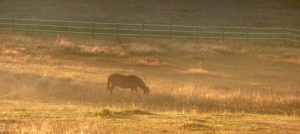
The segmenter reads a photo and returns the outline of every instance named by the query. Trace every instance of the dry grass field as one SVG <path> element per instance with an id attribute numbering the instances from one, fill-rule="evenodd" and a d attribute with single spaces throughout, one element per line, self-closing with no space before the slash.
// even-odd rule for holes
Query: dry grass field
<path id="1" fill-rule="evenodd" d="M 180 134 L 184 133 L 188 134 L 193 133 L 272 133 L 296 133 L 300 132 L 299 125 L 300 120 L 298 116 L 290 116 L 268 115 L 244 113 L 217 112 L 203 113 L 199 114 L 195 113 L 175 112 L 176 111 L 162 112 L 156 112 L 154 113 L 141 110 L 134 107 L 129 107 L 125 109 L 116 107 L 100 107 L 81 105 L 75 105 L 69 104 L 61 105 L 50 103 L 46 103 L 15 101 L 1 101 L 0 132 L 3 133 L 138 133 L 173 133 Z"/>
<path id="2" fill-rule="evenodd" d="M 89 36 L 64 33 L 59 34 L 51 33 L 0 31 L 0 133 L 128 133 L 132 134 L 157 133 L 206 133 L 271 133 L 286 133 L 296 134 L 300 132 L 300 45 L 289 43 L 284 40 L 270 41 L 256 41 L 232 40 L 226 39 L 222 41 L 210 40 L 190 40 L 180 39 L 108 37 L 100 36 L 93 38 Z M 300 0 L 71 0 L 0 0 L 0 18 L 25 18 L 122 23 L 136 23 L 192 25 L 217 26 L 268 27 L 300 28 Z M 134 95 L 127 89 L 116 88 L 111 96 L 106 93 L 106 79 L 111 73 L 134 74 L 140 76 L 150 88 L 150 95 L 145 97 L 141 91 Z"/>
<path id="3" fill-rule="evenodd" d="M 131 40 L 91 39 L 80 36 L 74 36 L 50 34 L 22 34 L 5 32 L 0 35 L 1 46 L 0 61 L 1 66 L 0 75 L 1 83 L 0 87 L 1 105 L 0 121 L 1 132 L 22 133 L 20 132 L 38 133 L 42 132 L 49 133 L 124 133 L 124 129 L 129 133 L 286 133 L 299 133 L 300 93 L 300 50 L 298 45 L 270 42 L 263 45 L 259 43 L 247 44 L 231 42 L 209 41 L 166 40 L 160 39 Z M 112 95 L 105 94 L 106 78 L 112 73 L 135 74 L 143 78 L 151 90 L 150 96 L 143 96 L 141 92 L 132 95 L 128 89 L 115 89 Z"/>

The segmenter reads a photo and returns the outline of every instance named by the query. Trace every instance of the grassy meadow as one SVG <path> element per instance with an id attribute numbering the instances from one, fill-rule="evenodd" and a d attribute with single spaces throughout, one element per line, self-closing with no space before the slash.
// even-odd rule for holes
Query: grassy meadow
<path id="1" fill-rule="evenodd" d="M 45 103 L 12 101 L 1 101 L 1 113 L 0 128 L 2 133 L 176 133 L 180 134 L 184 133 L 188 134 L 193 133 L 271 133 L 295 133 L 299 132 L 299 122 L 300 120 L 298 116 L 263 115 L 263 114 L 218 112 L 202 113 L 201 114 L 177 112 L 172 111 L 166 112 L 148 112 L 131 107 L 126 109 L 121 109 L 117 107 L 107 107 L 103 108 L 87 106 L 67 104 L 61 105 Z"/>
<path id="2" fill-rule="evenodd" d="M 299 131 L 300 95 L 300 54 L 299 45 L 291 44 L 284 45 L 280 42 L 256 42 L 248 43 L 229 41 L 212 41 L 153 39 L 122 39 L 118 40 L 100 38 L 92 39 L 82 36 L 73 35 L 14 33 L 5 32 L 0 35 L 1 47 L 0 63 L 1 67 L 0 73 L 1 119 L 0 125 L 1 132 L 9 132 L 18 133 L 22 132 L 81 133 L 121 133 L 125 130 L 129 133 L 238 133 L 281 133 L 285 132 L 292 133 Z M 141 77 L 150 88 L 150 96 L 144 96 L 141 91 L 137 94 L 133 94 L 127 89 L 116 88 L 111 95 L 106 94 L 106 79 L 110 73 L 135 74 Z"/>
<path id="3" fill-rule="evenodd" d="M 225 133 L 271 133 L 287 133 L 295 134 L 300 132 L 300 45 L 282 40 L 264 41 L 226 40 L 196 40 L 176 39 L 111 37 L 97 36 L 93 38 L 87 35 L 24 32 L 0 31 L 0 133 L 128 133 L 133 134 L 156 133 Z M 203 26 L 277 27 L 300 29 L 300 0 L 71 0 L 0 0 L 0 18 L 27 18 L 57 20 L 85 21 L 118 23 L 184 25 Z M 134 74 L 141 77 L 150 88 L 150 96 L 144 96 L 141 90 L 137 94 L 133 94 L 127 89 L 116 88 L 111 96 L 106 93 L 106 79 L 111 73 Z"/>

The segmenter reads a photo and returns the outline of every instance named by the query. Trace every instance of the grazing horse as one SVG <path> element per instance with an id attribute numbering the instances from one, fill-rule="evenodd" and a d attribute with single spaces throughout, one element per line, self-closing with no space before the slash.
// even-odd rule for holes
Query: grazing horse
<path id="1" fill-rule="evenodd" d="M 148 95 L 149 93 L 149 89 L 145 84 L 143 80 L 137 76 L 133 75 L 127 75 L 129 76 L 118 74 L 112 74 L 108 77 L 107 82 L 107 91 L 109 91 L 109 93 L 112 93 L 112 91 L 115 87 L 126 88 L 130 88 L 132 93 L 134 90 L 136 93 L 138 88 L 142 89 L 144 91 L 144 95 Z"/>

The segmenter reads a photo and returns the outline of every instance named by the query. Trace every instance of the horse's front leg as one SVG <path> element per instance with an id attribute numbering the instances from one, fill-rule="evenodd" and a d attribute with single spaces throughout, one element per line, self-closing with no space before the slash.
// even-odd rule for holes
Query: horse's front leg
<path id="1" fill-rule="evenodd" d="M 135 92 L 135 94 L 138 94 L 137 89 L 138 88 L 129 88 L 131 89 L 131 93 Z"/>
<path id="2" fill-rule="evenodd" d="M 107 92 L 110 94 L 112 94 L 112 90 L 114 89 L 114 86 L 107 88 Z"/>

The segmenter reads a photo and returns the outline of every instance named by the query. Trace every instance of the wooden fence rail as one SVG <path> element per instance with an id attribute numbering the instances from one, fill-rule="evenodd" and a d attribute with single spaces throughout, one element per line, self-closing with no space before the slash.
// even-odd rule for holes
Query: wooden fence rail
<path id="1" fill-rule="evenodd" d="M 27 19 L 17 18 L 11 17 L 13 18 L 0 18 L 0 30 L 19 31 L 46 32 L 52 32 L 72 34 L 85 34 L 90 35 L 94 38 L 96 35 L 100 35 L 115 36 L 118 38 L 122 36 L 133 36 L 145 38 L 146 37 L 163 37 L 172 39 L 177 38 L 204 39 L 216 39 L 223 40 L 227 39 L 242 40 L 246 40 L 247 42 L 250 40 L 278 40 L 284 43 L 288 42 L 296 44 L 300 44 L 300 30 L 291 28 L 281 28 L 259 27 L 241 27 L 209 26 L 199 26 L 179 25 L 147 24 L 140 24 L 118 23 L 108 23 L 92 22 L 74 21 L 56 20 L 34 19 Z"/>

